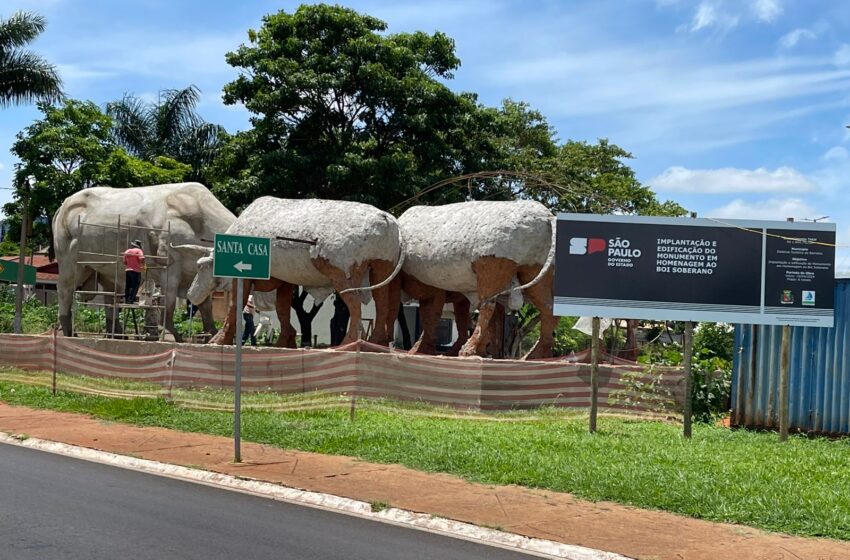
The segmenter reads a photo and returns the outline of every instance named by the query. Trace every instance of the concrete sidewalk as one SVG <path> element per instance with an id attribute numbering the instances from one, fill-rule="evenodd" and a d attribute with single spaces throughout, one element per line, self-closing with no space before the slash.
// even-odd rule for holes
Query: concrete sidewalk
<path id="1" fill-rule="evenodd" d="M 109 423 L 81 415 L 0 405 L 0 432 L 49 440 L 125 455 L 275 483 L 301 489 L 347 497 L 366 502 L 382 502 L 398 508 L 430 514 L 523 535 L 614 552 L 633 558 L 682 560 L 752 559 L 807 559 L 827 560 L 850 559 L 850 543 L 772 534 L 745 527 L 708 522 L 656 511 L 638 509 L 605 502 L 585 502 L 567 494 L 509 486 L 491 486 L 471 483 L 449 475 L 423 473 L 399 466 L 369 463 L 346 457 L 291 451 L 243 442 L 242 451 L 244 463 L 232 464 L 233 444 L 228 438 Z"/>

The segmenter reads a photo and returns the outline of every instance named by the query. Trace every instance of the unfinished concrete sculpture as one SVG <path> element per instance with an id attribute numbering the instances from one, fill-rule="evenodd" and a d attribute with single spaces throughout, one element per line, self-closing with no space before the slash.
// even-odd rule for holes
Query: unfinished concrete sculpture
<path id="1" fill-rule="evenodd" d="M 242 302 L 235 302 L 235 290 L 233 290 L 226 324 L 212 342 L 219 344 L 232 344 L 237 309 L 241 310 L 251 290 L 262 291 L 277 290 L 277 309 L 282 331 L 278 344 L 293 347 L 295 342 L 295 331 L 290 322 L 291 299 L 294 285 L 301 285 L 320 303 L 334 290 L 340 293 L 350 312 L 350 324 L 343 344 L 360 338 L 361 302 L 367 302 L 371 292 L 375 297 L 376 321 L 370 341 L 386 345 L 396 318 L 389 304 L 390 283 L 401 268 L 404 255 L 398 224 L 392 215 L 363 203 L 314 199 L 302 200 L 261 197 L 249 205 L 226 232 L 232 234 L 272 238 L 271 281 L 247 281 Z M 190 301 L 204 301 L 213 290 L 225 284 L 212 276 L 212 256 L 198 260 L 198 274 L 188 293 Z M 278 239 L 282 237 L 315 242 L 315 245 Z"/>
<path id="2" fill-rule="evenodd" d="M 201 239 L 211 240 L 216 232 L 224 232 L 237 218 L 219 202 L 206 187 L 195 182 L 120 189 L 101 187 L 89 188 L 74 194 L 65 200 L 53 219 L 54 244 L 59 265 L 58 295 L 60 324 L 66 336 L 72 335 L 71 310 L 75 289 L 92 282 L 96 270 L 99 283 L 108 291 L 123 291 L 124 269 L 120 258 L 85 253 L 117 254 L 127 249 L 128 240 L 141 239 L 145 254 L 149 256 L 168 255 L 167 270 L 151 270 L 151 277 L 162 287 L 165 294 L 165 329 L 180 339 L 172 321 L 176 297 L 184 297 L 196 273 L 198 259 L 209 251 L 197 245 Z M 199 304 L 205 330 L 215 332 L 210 299 Z M 120 219 L 123 228 L 119 236 L 118 230 L 79 224 L 83 223 L 116 226 Z M 75 266 L 78 261 L 101 262 L 80 267 L 75 276 Z M 115 285 L 116 259 L 119 263 L 118 286 Z M 166 264 L 161 260 L 148 258 L 148 264 Z M 154 228 L 162 231 L 138 228 Z"/>
<path id="3" fill-rule="evenodd" d="M 402 277 L 402 288 L 406 294 L 420 301 L 420 318 L 423 328 L 422 336 L 411 351 L 421 353 L 433 353 L 435 349 L 435 330 L 448 295 L 455 304 L 458 297 L 450 292 L 462 293 L 479 311 L 478 323 L 473 334 L 460 350 L 460 356 L 486 355 L 491 336 L 490 323 L 498 297 L 508 308 L 518 309 L 526 298 L 541 312 L 541 337 L 525 358 L 551 357 L 556 320 L 553 314 L 553 292 L 555 233 L 555 218 L 542 204 L 531 201 L 478 201 L 436 206 L 418 206 L 410 208 L 398 220 L 407 248 Z"/>

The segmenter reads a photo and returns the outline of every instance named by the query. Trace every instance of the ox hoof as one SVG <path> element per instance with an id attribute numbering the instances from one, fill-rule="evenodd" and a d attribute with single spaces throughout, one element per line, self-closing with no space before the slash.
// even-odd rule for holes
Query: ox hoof
<path id="1" fill-rule="evenodd" d="M 420 344 L 418 341 L 408 352 L 408 354 L 419 355 L 434 355 L 437 353 L 435 344 Z"/>
<path id="2" fill-rule="evenodd" d="M 532 360 L 549 358 L 553 357 L 553 351 L 551 346 L 543 346 L 538 343 L 523 357 L 523 360 Z"/>

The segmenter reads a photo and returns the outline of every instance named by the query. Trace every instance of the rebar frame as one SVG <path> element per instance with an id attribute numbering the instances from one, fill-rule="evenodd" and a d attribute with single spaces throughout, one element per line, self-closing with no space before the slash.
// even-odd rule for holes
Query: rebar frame
<path id="1" fill-rule="evenodd" d="M 99 251 L 78 251 L 78 255 L 88 259 L 100 257 L 109 257 L 101 260 L 79 260 L 75 263 L 74 274 L 74 299 L 71 312 L 72 328 L 76 326 L 78 315 L 78 306 L 96 309 L 101 308 L 111 308 L 112 314 L 111 327 L 102 332 L 79 330 L 74 329 L 75 334 L 93 337 L 116 338 L 130 338 L 126 325 L 128 312 L 132 312 L 134 329 L 134 337 L 138 339 L 147 336 L 147 328 L 142 328 L 143 335 L 139 334 L 136 310 L 155 310 L 158 329 L 164 330 L 165 318 L 165 302 L 167 298 L 171 240 L 171 222 L 168 220 L 166 229 L 141 226 L 132 224 L 122 224 L 120 214 L 115 224 L 100 224 L 82 221 L 82 217 L 78 215 L 78 231 L 82 232 L 84 226 L 99 228 L 102 233 L 99 245 Z M 165 255 L 145 255 L 145 261 L 151 260 L 160 264 L 145 266 L 143 278 L 140 283 L 141 293 L 146 295 L 151 300 L 144 305 L 120 303 L 124 296 L 118 289 L 123 264 L 122 235 L 125 247 L 129 245 L 130 230 L 141 230 L 147 233 L 166 233 L 166 242 L 159 246 L 164 248 Z M 113 287 L 114 291 L 99 290 L 99 269 L 92 265 L 114 265 Z M 94 275 L 94 290 L 79 290 L 80 267 L 90 269 Z M 150 271 L 160 270 L 159 281 L 160 293 L 155 297 L 164 304 L 156 304 L 153 299 L 154 291 L 150 285 Z M 115 253 L 110 253 L 106 247 L 110 231 L 115 231 Z M 117 333 L 119 310 L 123 311 L 123 333 Z M 98 296 L 102 296 L 104 303 L 93 301 Z M 94 296 L 89 302 L 79 296 Z"/>

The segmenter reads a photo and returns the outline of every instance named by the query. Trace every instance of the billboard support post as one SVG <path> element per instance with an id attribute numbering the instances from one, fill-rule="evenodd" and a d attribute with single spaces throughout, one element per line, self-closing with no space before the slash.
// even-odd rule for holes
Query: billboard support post
<path id="1" fill-rule="evenodd" d="M 788 439 L 789 431 L 789 385 L 790 363 L 790 325 L 782 325 L 780 353 L 780 372 L 779 395 L 779 441 L 783 442 Z M 787 218 L 787 222 L 793 222 L 795 218 Z"/>
<path id="2" fill-rule="evenodd" d="M 789 380 L 790 358 L 790 340 L 791 334 L 789 325 L 782 325 L 781 351 L 780 368 L 779 405 L 780 412 L 779 425 L 779 441 L 783 442 L 788 439 L 789 431 Z"/>
<path id="3" fill-rule="evenodd" d="M 686 321 L 684 325 L 683 346 L 683 365 L 685 380 L 685 388 L 683 418 L 683 437 L 690 439 L 692 435 L 692 403 L 693 381 L 692 361 L 693 347 L 693 335 L 694 323 L 691 321 Z"/>
<path id="4" fill-rule="evenodd" d="M 598 373 L 599 365 L 600 343 L 599 339 L 600 335 L 600 317 L 592 317 L 591 365 L 591 394 L 589 426 L 589 432 L 592 433 L 596 432 L 597 426 L 598 396 Z"/>

